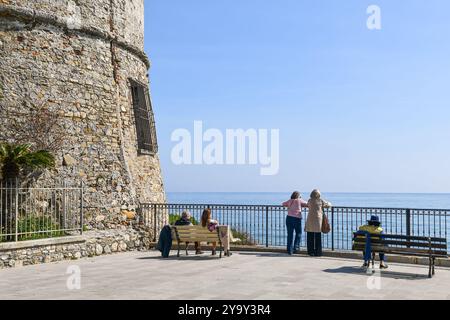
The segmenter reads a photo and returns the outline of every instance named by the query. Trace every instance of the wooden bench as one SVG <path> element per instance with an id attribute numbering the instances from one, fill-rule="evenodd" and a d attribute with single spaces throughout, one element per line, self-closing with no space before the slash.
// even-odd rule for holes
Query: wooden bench
<path id="1" fill-rule="evenodd" d="M 184 243 L 206 242 L 209 243 L 215 242 L 219 245 L 220 253 L 220 258 L 222 258 L 222 254 L 224 250 L 220 237 L 219 228 L 212 232 L 205 228 L 201 226 L 172 226 L 173 235 L 173 239 L 176 239 L 178 246 L 178 252 L 177 257 L 180 257 L 181 244 Z M 186 243 L 186 255 L 188 255 L 188 246 Z"/>
<path id="2" fill-rule="evenodd" d="M 374 267 L 375 254 L 380 253 L 411 256 L 425 257 L 429 257 L 429 279 L 435 274 L 435 258 L 448 258 L 447 249 L 447 242 L 445 238 L 425 237 L 387 234 L 376 235 L 371 235 L 372 265 Z M 366 245 L 366 236 L 355 232 L 353 239 L 353 250 L 358 251 L 365 251 Z"/>

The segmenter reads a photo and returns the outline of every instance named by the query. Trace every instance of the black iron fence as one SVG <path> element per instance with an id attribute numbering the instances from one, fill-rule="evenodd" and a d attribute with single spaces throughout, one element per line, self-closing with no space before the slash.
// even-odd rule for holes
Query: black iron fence
<path id="1" fill-rule="evenodd" d="M 40 239 L 65 236 L 83 233 L 83 186 L 75 187 L 69 187 L 65 185 L 58 187 L 43 188 L 23 186 L 16 181 L 14 182 L 0 182 L 0 242 L 9 242 Z"/>
<path id="2" fill-rule="evenodd" d="M 287 242 L 285 221 L 288 209 L 280 206 L 254 205 L 227 205 L 205 204 L 143 204 L 140 209 L 145 223 L 153 228 L 156 240 L 159 232 L 168 222 L 171 215 L 180 215 L 184 211 L 189 211 L 196 221 L 200 221 L 203 210 L 207 208 L 211 209 L 213 217 L 222 224 L 227 225 L 250 238 L 255 244 L 268 247 L 285 247 Z M 325 210 L 332 227 L 331 233 L 323 235 L 323 247 L 332 250 L 351 250 L 353 232 L 357 231 L 360 226 L 366 224 L 372 215 L 376 215 L 380 218 L 385 233 L 404 235 L 439 237 L 446 238 L 450 246 L 450 240 L 447 236 L 450 230 L 450 209 L 412 209 L 378 208 L 335 207 Z M 306 236 L 302 234 L 302 246 L 306 246 Z M 302 214 L 305 222 L 308 212 L 306 208 Z"/>

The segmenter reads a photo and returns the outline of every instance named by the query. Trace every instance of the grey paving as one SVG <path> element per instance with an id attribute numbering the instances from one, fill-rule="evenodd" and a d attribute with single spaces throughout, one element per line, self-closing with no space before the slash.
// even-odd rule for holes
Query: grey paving
<path id="1" fill-rule="evenodd" d="M 392 264 L 390 270 L 382 273 L 381 278 L 370 276 L 360 269 L 360 261 L 335 258 L 313 258 L 301 256 L 290 257 L 280 253 L 254 253 L 246 252 L 236 253 L 230 258 L 217 259 L 206 254 L 200 257 L 193 256 L 164 260 L 155 252 L 137 252 L 98 257 L 90 259 L 33 266 L 0 271 L 0 299 L 140 299 L 158 300 L 163 299 L 228 299 L 232 300 L 251 299 L 292 299 L 296 300 L 305 299 L 450 299 L 450 269 L 438 268 L 435 278 L 427 279 L 427 268 L 423 266 Z M 68 275 L 66 270 L 71 266 L 78 266 L 81 271 L 81 290 L 69 290 L 67 286 Z"/>

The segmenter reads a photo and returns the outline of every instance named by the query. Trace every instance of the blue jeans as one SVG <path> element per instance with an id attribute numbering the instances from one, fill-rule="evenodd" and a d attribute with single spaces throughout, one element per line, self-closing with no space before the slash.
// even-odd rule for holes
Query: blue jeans
<path id="1" fill-rule="evenodd" d="M 379 255 L 380 263 L 381 261 L 386 262 L 386 257 L 384 253 L 380 253 Z M 366 258 L 364 258 L 365 262 L 369 262 L 371 261 L 366 261 Z M 363 251 L 364 257 L 365 255 L 365 251 Z"/>
<path id="2" fill-rule="evenodd" d="M 287 252 L 290 254 L 300 249 L 301 236 L 302 232 L 302 219 L 296 218 L 291 216 L 287 216 L 286 220 L 287 232 L 288 233 L 287 238 Z M 295 232 L 295 240 L 294 237 L 294 230 Z"/>

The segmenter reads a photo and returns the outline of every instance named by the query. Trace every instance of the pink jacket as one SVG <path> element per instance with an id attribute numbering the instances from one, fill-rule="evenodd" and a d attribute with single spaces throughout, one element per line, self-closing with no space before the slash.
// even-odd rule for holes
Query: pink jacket
<path id="1" fill-rule="evenodd" d="M 289 200 L 285 202 L 281 205 L 288 208 L 288 216 L 291 216 L 297 218 L 302 219 L 302 208 L 308 207 L 308 203 L 305 201 L 301 199 L 296 199 L 292 200 Z"/>

